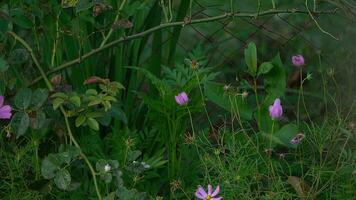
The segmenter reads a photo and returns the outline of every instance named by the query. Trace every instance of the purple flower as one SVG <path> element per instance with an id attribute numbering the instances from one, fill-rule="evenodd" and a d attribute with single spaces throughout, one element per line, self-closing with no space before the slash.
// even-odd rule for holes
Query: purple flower
<path id="1" fill-rule="evenodd" d="M 305 63 L 304 57 L 301 55 L 294 55 L 296 56 L 292 56 L 292 61 L 293 65 L 297 66 L 295 67 L 300 67 L 304 65 Z"/>
<path id="2" fill-rule="evenodd" d="M 183 106 L 181 105 L 186 105 L 188 103 L 189 99 L 186 93 L 184 92 L 179 93 L 176 97 L 175 95 L 175 98 L 176 102 L 180 105 Z"/>
<path id="3" fill-rule="evenodd" d="M 282 116 L 283 112 L 282 105 L 281 107 L 281 102 L 279 98 L 276 98 L 272 106 L 271 104 L 269 107 L 269 112 L 270 116 L 273 120 L 276 119 L 280 118 Z"/>
<path id="4" fill-rule="evenodd" d="M 11 110 L 12 112 L 12 110 L 11 106 L 7 105 L 3 105 L 4 101 L 4 97 L 2 96 L 0 96 L 0 119 L 10 119 L 12 115 Z"/>
<path id="5" fill-rule="evenodd" d="M 218 185 L 214 191 L 213 191 L 212 187 L 209 183 L 208 188 L 208 192 L 205 191 L 203 187 L 199 186 L 195 194 L 195 195 L 198 199 L 205 200 L 220 200 L 223 198 L 221 197 L 217 197 L 217 196 L 220 191 L 220 187 Z"/>

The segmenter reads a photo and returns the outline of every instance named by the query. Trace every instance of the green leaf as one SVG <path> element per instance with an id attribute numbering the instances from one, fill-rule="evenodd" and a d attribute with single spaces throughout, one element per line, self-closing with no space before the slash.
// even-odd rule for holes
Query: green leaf
<path id="1" fill-rule="evenodd" d="M 55 154 L 58 158 L 61 162 L 61 163 L 65 163 L 69 164 L 72 160 L 80 154 L 80 150 L 77 148 L 73 146 L 68 146 L 70 147 L 66 149 L 68 150 Z"/>
<path id="2" fill-rule="evenodd" d="M 56 110 L 60 105 L 64 103 L 64 99 L 60 98 L 57 98 L 53 100 L 53 109 Z"/>
<path id="3" fill-rule="evenodd" d="M 58 158 L 58 157 L 53 154 L 49 154 L 47 157 L 42 160 L 41 167 L 41 173 L 44 178 L 48 179 L 52 179 L 55 175 L 55 173 L 59 168 L 61 164 L 61 162 Z"/>
<path id="4" fill-rule="evenodd" d="M 9 65 L 8 66 L 6 59 L 5 61 L 4 57 L 0 57 L 0 72 L 4 72 L 8 69 Z"/>
<path id="5" fill-rule="evenodd" d="M 75 7 L 77 4 L 79 0 L 63 0 L 62 3 L 62 7 L 65 8 Z"/>
<path id="6" fill-rule="evenodd" d="M 75 5 L 76 13 L 90 9 L 93 5 L 93 3 L 91 1 L 87 0 L 79 0 L 76 6 Z"/>
<path id="7" fill-rule="evenodd" d="M 277 98 L 283 97 L 285 93 L 286 83 L 286 75 L 285 68 L 283 65 L 279 54 L 277 54 L 273 59 L 271 63 L 273 64 L 273 68 L 267 73 L 264 76 L 264 84 L 267 94 L 265 101 L 265 102 L 267 106 L 270 104 Z"/>
<path id="8" fill-rule="evenodd" d="M 253 110 L 252 109 L 248 104 L 246 100 L 241 96 L 237 96 L 224 91 L 223 86 L 223 85 L 215 83 L 207 83 L 205 84 L 204 85 L 204 89 L 206 97 L 215 104 L 229 112 L 235 113 L 238 112 L 242 119 L 250 120 L 252 117 Z"/>
<path id="9" fill-rule="evenodd" d="M 105 171 L 105 165 L 109 163 L 105 160 L 103 159 L 101 159 L 97 161 L 96 164 L 96 170 L 100 172 L 100 173 L 104 173 Z"/>
<path id="10" fill-rule="evenodd" d="M 27 109 L 31 102 L 32 92 L 31 90 L 27 88 L 24 88 L 19 90 L 15 97 L 15 106 L 20 109 Z"/>
<path id="11" fill-rule="evenodd" d="M 77 147 L 73 146 L 69 146 L 68 151 L 71 158 L 73 159 L 78 156 L 80 155 L 80 151 Z"/>
<path id="12" fill-rule="evenodd" d="M 35 118 L 31 118 L 31 127 L 34 129 L 39 129 L 43 127 L 46 121 L 46 116 L 44 112 L 40 110 L 41 111 L 37 111 L 36 114 Z"/>
<path id="13" fill-rule="evenodd" d="M 294 124 L 291 123 L 284 126 L 278 131 L 272 135 L 267 133 L 263 134 L 263 135 L 269 139 L 273 139 L 272 140 L 273 143 L 285 146 L 289 148 L 294 148 L 294 149 L 299 145 L 295 144 L 291 144 L 290 142 L 298 133 L 298 126 Z"/>
<path id="14" fill-rule="evenodd" d="M 16 12 L 16 14 L 17 15 L 13 16 L 13 19 L 14 23 L 23 28 L 27 29 L 31 29 L 33 26 L 33 24 L 29 17 L 24 15 L 23 11 L 21 10 L 17 10 L 20 12 Z"/>
<path id="15" fill-rule="evenodd" d="M 18 112 L 12 117 L 11 126 L 12 132 L 18 136 L 25 134 L 30 124 L 30 120 L 28 114 L 24 112 Z"/>
<path id="16" fill-rule="evenodd" d="M 110 165 L 112 169 L 118 169 L 119 165 L 119 162 L 116 160 L 108 160 L 108 164 Z"/>
<path id="17" fill-rule="evenodd" d="M 257 52 L 256 45 L 252 42 L 250 42 L 244 52 L 245 60 L 246 65 L 248 66 L 248 72 L 249 72 L 251 76 L 256 76 L 257 68 Z"/>
<path id="18" fill-rule="evenodd" d="M 102 180 L 106 183 L 110 183 L 112 180 L 112 174 L 110 173 L 104 173 L 100 174 L 101 181 Z"/>
<path id="19" fill-rule="evenodd" d="M 75 126 L 78 127 L 82 125 L 86 120 L 86 116 L 84 115 L 80 115 L 76 118 L 75 122 Z"/>
<path id="20" fill-rule="evenodd" d="M 56 185 L 59 189 L 66 190 L 67 190 L 69 185 L 70 185 L 71 181 L 71 177 L 69 172 L 67 172 L 69 171 L 65 169 L 61 169 L 57 171 L 55 177 L 54 176 L 54 181 Z"/>
<path id="21" fill-rule="evenodd" d="M 260 131 L 265 132 L 270 132 L 272 127 L 272 119 L 270 118 L 268 108 L 274 101 L 277 98 L 283 97 L 285 95 L 286 81 L 286 75 L 285 68 L 282 63 L 279 54 L 277 54 L 273 59 L 271 62 L 273 66 L 273 67 L 268 73 L 264 74 L 264 85 L 266 93 L 266 95 L 261 107 L 260 115 L 256 114 L 256 120 L 257 120 Z"/>
<path id="22" fill-rule="evenodd" d="M 94 96 L 98 94 L 98 92 L 96 90 L 92 89 L 88 89 L 85 94 L 87 95 L 91 95 Z"/>
<path id="23" fill-rule="evenodd" d="M 141 155 L 141 151 L 137 150 L 132 150 L 134 151 L 129 151 L 128 154 L 127 159 L 130 161 L 134 161 Z"/>
<path id="24" fill-rule="evenodd" d="M 273 64 L 270 62 L 265 62 L 263 63 L 262 63 L 258 69 L 258 74 L 256 75 L 260 76 L 259 75 L 268 73 L 273 67 Z"/>
<path id="25" fill-rule="evenodd" d="M 66 99 L 68 97 L 65 93 L 61 92 L 57 92 L 59 93 L 56 93 L 50 96 L 53 98 L 59 98 Z"/>
<path id="26" fill-rule="evenodd" d="M 33 92 L 31 102 L 31 106 L 35 108 L 36 109 L 40 108 L 44 103 L 47 100 L 48 96 L 48 90 L 46 89 L 37 89 Z"/>
<path id="27" fill-rule="evenodd" d="M 88 118 L 87 121 L 86 121 L 90 128 L 97 131 L 99 130 L 99 125 L 97 121 L 93 118 Z"/>
<path id="28" fill-rule="evenodd" d="M 62 163 L 66 163 L 69 164 L 72 159 L 69 153 L 70 152 L 60 152 L 62 153 L 57 153 L 56 155 L 58 158 Z"/>
<path id="29" fill-rule="evenodd" d="M 92 106 L 97 105 L 103 102 L 102 101 L 100 98 L 95 97 L 95 99 L 92 99 L 88 104 L 88 106 Z"/>
<path id="30" fill-rule="evenodd" d="M 8 59 L 8 63 L 11 64 L 22 64 L 28 61 L 29 59 L 29 54 L 27 50 L 23 48 L 18 48 L 20 49 L 15 49 L 11 51 Z"/>
<path id="31" fill-rule="evenodd" d="M 79 96 L 73 96 L 69 98 L 69 101 L 75 105 L 75 106 L 80 107 L 81 103 L 81 100 Z"/>

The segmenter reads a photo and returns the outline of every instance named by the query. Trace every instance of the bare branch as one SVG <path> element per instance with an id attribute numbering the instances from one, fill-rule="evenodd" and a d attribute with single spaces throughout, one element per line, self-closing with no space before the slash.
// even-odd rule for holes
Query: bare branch
<path id="1" fill-rule="evenodd" d="M 78 64 L 89 57 L 123 42 L 143 37 L 152 33 L 158 30 L 164 29 L 176 26 L 183 26 L 201 23 L 221 20 L 235 17 L 246 18 L 255 18 L 261 16 L 280 14 L 287 13 L 295 13 L 311 15 L 328 14 L 332 14 L 336 13 L 336 10 L 331 10 L 315 12 L 310 12 L 296 9 L 284 10 L 279 10 L 273 9 L 265 11 L 256 13 L 247 13 L 235 12 L 225 13 L 225 14 L 212 17 L 208 17 L 200 19 L 167 23 L 162 24 L 139 33 L 124 37 L 124 36 L 110 42 L 106 44 L 101 47 L 94 49 L 87 53 L 73 60 L 67 62 L 59 66 L 53 68 L 46 73 L 48 75 L 52 74 L 65 69 L 73 65 Z M 42 79 L 42 77 L 38 77 L 29 85 L 33 85 Z"/>

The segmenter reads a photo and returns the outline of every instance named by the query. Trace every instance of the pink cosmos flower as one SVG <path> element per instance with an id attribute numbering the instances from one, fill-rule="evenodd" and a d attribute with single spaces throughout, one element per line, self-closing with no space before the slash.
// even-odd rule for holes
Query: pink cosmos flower
<path id="1" fill-rule="evenodd" d="M 189 99 L 186 93 L 184 92 L 179 93 L 176 97 L 175 95 L 175 100 L 178 104 L 182 106 L 182 105 L 186 105 L 188 103 Z"/>
<path id="2" fill-rule="evenodd" d="M 275 98 L 274 104 L 269 106 L 269 112 L 270 116 L 273 120 L 276 119 L 280 118 L 282 116 L 283 112 L 282 105 L 281 107 L 281 102 L 279 98 L 277 98 L 276 100 Z"/>
<path id="3" fill-rule="evenodd" d="M 213 191 L 212 187 L 209 183 L 208 188 L 208 192 L 205 191 L 203 187 L 199 186 L 195 194 L 195 195 L 198 199 L 205 200 L 220 200 L 223 198 L 221 197 L 217 197 L 217 196 L 220 191 L 220 187 L 218 185 L 214 191 Z"/>
<path id="4" fill-rule="evenodd" d="M 4 101 L 4 97 L 2 96 L 0 96 L 0 119 L 10 119 L 12 115 L 12 110 L 11 106 L 7 105 L 3 105 Z"/>
<path id="5" fill-rule="evenodd" d="M 305 63 L 304 57 L 301 55 L 294 55 L 296 56 L 292 56 L 292 61 L 293 65 L 297 66 L 295 67 L 300 67 L 304 65 Z"/>

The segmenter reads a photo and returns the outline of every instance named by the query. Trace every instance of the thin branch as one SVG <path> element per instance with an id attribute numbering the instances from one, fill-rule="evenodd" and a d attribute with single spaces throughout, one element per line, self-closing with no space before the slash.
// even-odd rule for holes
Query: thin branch
<path id="1" fill-rule="evenodd" d="M 63 116 L 64 117 L 67 130 L 70 139 L 79 150 L 80 154 L 83 158 L 87 164 L 90 170 L 93 177 L 94 184 L 98 198 L 99 200 L 103 200 L 102 199 L 99 188 L 97 182 L 95 170 L 87 157 L 82 150 L 80 146 L 73 135 L 72 131 L 71 130 L 67 114 L 63 106 L 60 106 L 60 109 Z M 29 46 L 27 42 L 25 41 L 15 33 L 11 31 L 7 33 L 11 35 L 25 47 L 29 52 L 36 66 L 40 72 L 42 77 L 45 81 L 48 89 L 51 91 L 53 90 L 53 86 L 44 72 L 37 59 L 33 52 L 33 49 Z"/>
<path id="2" fill-rule="evenodd" d="M 183 26 L 201 23 L 208 22 L 216 21 L 234 17 L 249 18 L 256 18 L 256 16 L 262 16 L 279 14 L 286 13 L 312 14 L 316 15 L 321 14 L 334 14 L 337 10 L 331 10 L 315 12 L 311 12 L 295 9 L 291 9 L 289 10 L 270 10 L 257 13 L 242 13 L 238 12 L 232 13 L 232 12 L 212 17 L 208 17 L 200 19 L 191 20 L 187 21 L 185 20 L 177 22 L 165 23 L 142 32 L 125 37 L 125 36 L 119 38 L 98 48 L 94 49 L 87 53 L 82 55 L 81 57 L 67 62 L 59 66 L 53 68 L 46 73 L 48 75 L 52 74 L 65 69 L 73 65 L 78 64 L 82 61 L 102 51 L 112 47 L 120 43 L 131 40 L 143 37 L 152 33 L 159 30 L 168 28 L 176 26 Z M 42 77 L 38 77 L 29 85 L 33 85 L 42 79 Z"/>

